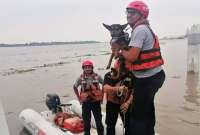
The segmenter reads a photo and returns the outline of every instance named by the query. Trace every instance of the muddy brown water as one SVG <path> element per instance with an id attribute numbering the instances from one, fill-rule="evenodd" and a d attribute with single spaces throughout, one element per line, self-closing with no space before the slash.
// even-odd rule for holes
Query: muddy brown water
<path id="1" fill-rule="evenodd" d="M 18 119 L 18 116 L 21 111 L 26 108 L 32 108 L 39 112 L 48 108 L 45 105 L 45 95 L 48 93 L 56 93 L 61 97 L 61 101 L 64 102 L 75 98 L 72 87 L 74 82 L 81 72 L 81 60 L 88 58 L 93 60 L 95 64 L 95 71 L 103 76 L 107 72 L 105 68 L 109 58 L 109 45 L 106 43 L 101 43 L 99 44 L 73 45 L 45 46 L 21 47 L 0 48 L 0 97 L 3 103 L 9 128 L 11 135 L 30 135 L 26 130 L 24 130 Z M 165 64 L 164 68 L 166 73 L 166 79 L 165 83 L 156 96 L 155 102 L 156 106 L 156 131 L 161 135 L 199 135 L 200 131 L 200 75 L 192 72 L 187 72 L 187 65 L 188 47 L 187 42 L 184 38 L 183 40 L 165 40 L 161 41 L 162 54 L 165 60 Z M 196 46 L 196 50 L 200 48 L 199 46 Z"/>

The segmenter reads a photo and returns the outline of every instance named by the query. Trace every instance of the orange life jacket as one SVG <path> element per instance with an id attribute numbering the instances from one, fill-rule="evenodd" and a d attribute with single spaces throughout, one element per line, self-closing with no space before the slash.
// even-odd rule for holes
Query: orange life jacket
<path id="1" fill-rule="evenodd" d="M 54 123 L 60 127 L 63 127 L 64 120 L 69 118 L 73 117 L 71 114 L 67 113 L 60 112 L 58 113 L 57 113 L 54 119 Z"/>
<path id="2" fill-rule="evenodd" d="M 112 90 L 106 92 L 107 94 L 107 101 L 109 101 L 116 104 L 120 104 L 120 105 L 127 101 L 129 98 L 131 94 L 131 90 L 127 90 L 129 91 L 123 93 L 120 97 L 117 95 L 117 91 L 110 91 Z"/>
<path id="3" fill-rule="evenodd" d="M 84 128 L 84 124 L 82 119 L 76 116 L 75 116 L 72 114 L 64 112 L 60 112 L 58 113 L 57 113 L 54 119 L 54 123 L 61 128 L 63 128 L 72 132 L 73 133 L 78 133 L 83 132 Z"/>
<path id="4" fill-rule="evenodd" d="M 159 41 L 158 42 L 158 37 L 154 34 L 150 27 L 147 24 L 147 26 L 150 30 L 154 38 L 154 45 L 152 49 L 146 50 L 141 51 L 138 57 L 138 59 L 131 64 L 128 64 L 126 67 L 131 71 L 142 71 L 154 68 L 164 64 L 164 62 L 161 55 Z"/>
<path id="5" fill-rule="evenodd" d="M 105 93 L 106 93 L 107 101 L 109 101 L 116 104 L 121 104 L 128 100 L 131 94 L 132 94 L 132 90 L 124 91 L 121 96 L 119 96 L 116 90 L 106 90 Z M 122 79 L 120 82 L 115 85 L 116 86 L 124 85 L 122 83 L 121 85 Z M 128 77 L 127 77 L 124 79 L 132 79 Z"/>
<path id="6" fill-rule="evenodd" d="M 81 95 L 83 94 L 87 94 L 87 98 L 86 98 L 82 100 L 83 102 L 86 101 L 102 101 L 103 97 L 103 95 L 99 85 L 99 79 L 98 74 L 94 73 L 90 76 L 91 78 L 91 80 L 87 80 L 89 79 L 85 77 L 87 76 L 83 74 L 82 73 L 80 77 L 81 81 L 81 89 L 80 97 L 82 97 Z M 92 89 L 91 85 L 94 85 L 95 87 L 95 89 Z"/>
<path id="7" fill-rule="evenodd" d="M 63 128 L 68 130 L 72 132 L 73 133 L 80 133 L 84 131 L 84 124 L 83 119 L 80 118 L 76 116 L 75 117 L 69 118 L 64 120 L 63 127 Z"/>

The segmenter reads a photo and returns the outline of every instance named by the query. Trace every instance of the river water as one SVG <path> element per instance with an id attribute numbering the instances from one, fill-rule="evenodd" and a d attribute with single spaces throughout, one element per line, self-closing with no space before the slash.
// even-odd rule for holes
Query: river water
<path id="1" fill-rule="evenodd" d="M 20 47 L 10 47 L 0 48 L 0 97 L 3 103 L 9 128 L 11 135 L 29 135 L 23 128 L 18 119 L 18 116 L 21 111 L 26 108 L 32 108 L 39 112 L 48 108 L 45 105 L 45 95 L 48 93 L 56 93 L 61 97 L 61 101 L 65 102 L 76 97 L 74 96 L 72 85 L 81 72 L 81 61 L 85 59 L 90 59 L 94 61 L 95 67 L 95 71 L 103 76 L 107 71 L 105 68 L 109 58 L 110 47 L 109 47 L 108 43 L 97 43 L 99 44 L 66 45 L 44 46 Z M 193 53 L 194 50 L 200 50 L 200 45 L 194 46 L 187 46 L 187 40 L 182 39 L 180 40 L 162 40 L 161 43 L 162 52 L 165 62 L 164 69 L 166 73 L 166 79 L 165 83 L 156 96 L 155 102 L 156 106 L 156 116 L 157 120 L 156 127 L 156 131 L 161 135 L 199 135 L 200 131 L 200 77 L 198 73 L 192 72 L 187 72 L 187 64 L 188 58 L 195 54 L 195 59 L 198 58 L 198 53 Z"/>

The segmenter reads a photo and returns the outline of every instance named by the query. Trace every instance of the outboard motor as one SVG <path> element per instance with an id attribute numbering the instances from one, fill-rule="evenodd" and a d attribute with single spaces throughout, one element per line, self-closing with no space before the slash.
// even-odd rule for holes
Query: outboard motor
<path id="1" fill-rule="evenodd" d="M 46 97 L 46 104 L 48 108 L 48 109 L 52 111 L 52 113 L 55 113 L 62 112 L 62 109 L 60 105 L 61 105 L 60 99 L 58 95 L 56 94 L 47 94 Z"/>

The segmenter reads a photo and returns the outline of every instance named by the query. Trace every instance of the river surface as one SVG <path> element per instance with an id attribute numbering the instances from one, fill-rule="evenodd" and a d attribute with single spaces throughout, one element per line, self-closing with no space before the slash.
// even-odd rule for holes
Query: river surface
<path id="1" fill-rule="evenodd" d="M 60 96 L 63 103 L 71 99 L 75 98 L 72 87 L 74 82 L 81 72 L 81 62 L 85 59 L 90 59 L 94 61 L 95 66 L 94 70 L 103 76 L 107 71 L 105 68 L 109 58 L 110 48 L 108 43 L 100 43 L 96 44 L 68 45 L 42 46 L 18 47 L 0 47 L 0 95 L 6 115 L 6 117 L 11 135 L 29 135 L 29 133 L 25 130 L 18 120 L 18 116 L 21 111 L 26 108 L 32 108 L 39 112 L 48 108 L 45 105 L 45 95 L 48 93 L 56 93 Z M 165 61 L 164 69 L 166 73 L 166 80 L 163 86 L 156 95 L 155 103 L 156 107 L 156 131 L 161 135 L 200 135 L 200 77 L 198 73 L 191 72 L 187 72 L 187 60 L 194 55 L 194 61 L 198 61 L 200 49 L 200 45 L 192 46 L 187 46 L 187 40 L 182 39 L 180 40 L 162 40 L 161 43 L 162 54 Z"/>

